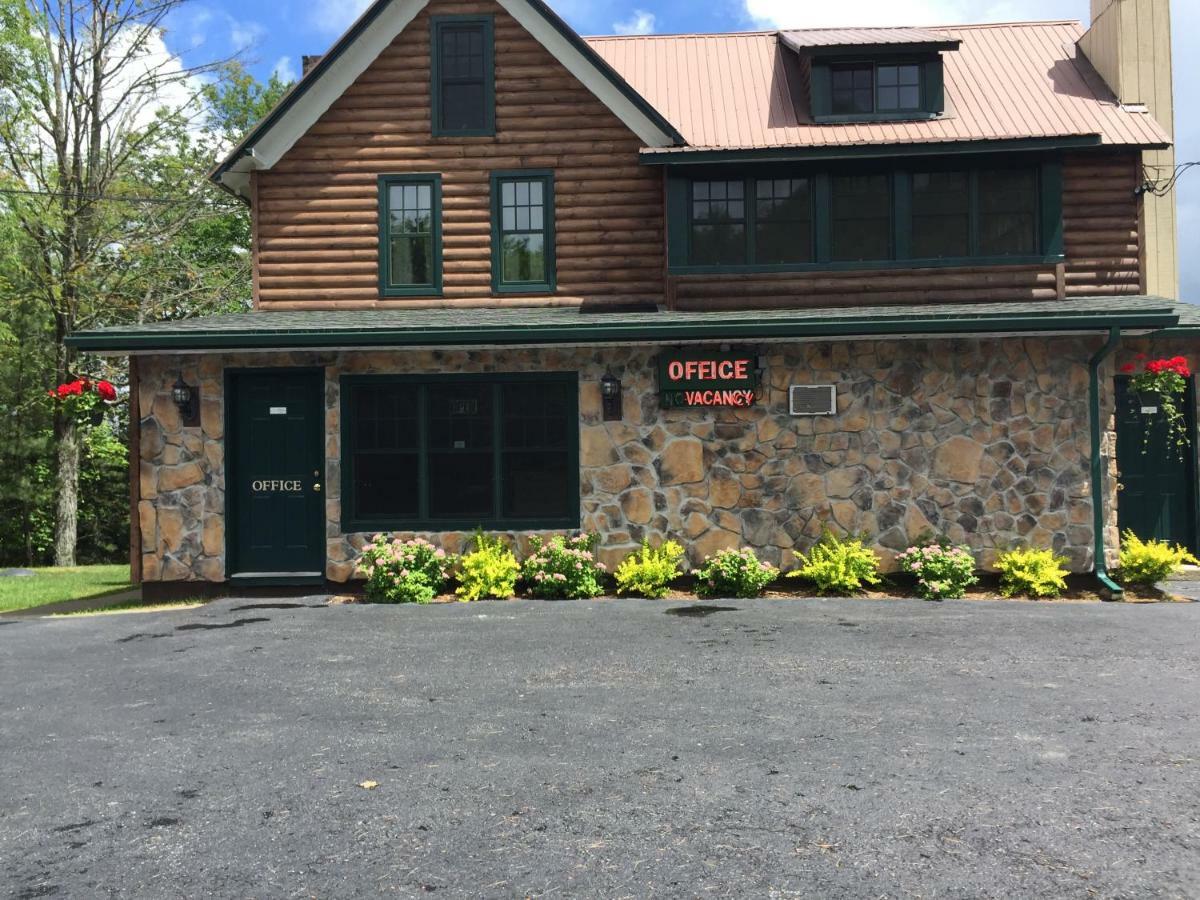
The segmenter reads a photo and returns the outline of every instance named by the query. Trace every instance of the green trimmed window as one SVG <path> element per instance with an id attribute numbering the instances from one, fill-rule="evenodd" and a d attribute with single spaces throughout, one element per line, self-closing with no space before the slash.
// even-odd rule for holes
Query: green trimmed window
<path id="1" fill-rule="evenodd" d="M 876 90 L 876 109 L 880 112 L 918 111 L 921 107 L 921 67 L 913 62 L 899 65 L 877 65 L 875 70 Z"/>
<path id="2" fill-rule="evenodd" d="M 836 261 L 853 261 L 889 259 L 892 254 L 892 193 L 890 176 L 884 174 L 840 175 L 831 178 L 831 260 Z"/>
<path id="3" fill-rule="evenodd" d="M 696 181 L 692 183 L 692 198 L 691 243 L 693 259 L 704 260 L 712 264 L 735 264 L 746 262 L 746 219 L 745 184 L 742 180 L 723 181 Z"/>
<path id="4" fill-rule="evenodd" d="M 1062 259 L 1062 163 L 1050 158 L 1017 167 L 997 157 L 984 157 L 973 165 L 940 166 L 926 159 L 884 170 L 878 162 L 856 167 L 841 165 L 829 172 L 810 166 L 762 165 L 752 176 L 713 178 L 716 167 L 704 167 L 704 177 L 687 178 L 684 170 L 669 174 L 667 188 L 669 269 L 677 275 L 750 271 L 777 272 L 851 268 L 885 268 L 900 263 L 950 265 L 1050 262 Z"/>
<path id="5" fill-rule="evenodd" d="M 980 255 L 1020 255 L 1035 252 L 1038 241 L 1037 229 L 1038 215 L 1038 178 L 1035 170 L 1024 168 L 978 172 L 979 220 L 978 231 L 979 251 Z"/>
<path id="6" fill-rule="evenodd" d="M 912 205 L 911 254 L 917 258 L 965 257 L 970 255 L 970 215 L 969 172 L 917 172 L 912 175 Z"/>
<path id="7" fill-rule="evenodd" d="M 495 112 L 493 20 L 491 16 L 436 16 L 432 19 L 431 42 L 431 92 L 432 132 L 434 136 L 490 136 L 495 134 Z"/>
<path id="8" fill-rule="evenodd" d="M 578 528 L 579 521 L 578 428 L 577 377 L 572 373 L 540 373 L 533 375 L 450 376 L 439 378 L 388 376 L 349 376 L 343 379 L 343 528 L 348 531 L 393 529 Z"/>
<path id="9" fill-rule="evenodd" d="M 378 186 L 380 218 L 380 291 L 382 296 L 413 296 L 439 294 L 442 288 L 441 203 L 441 175 L 425 174 L 421 175 L 380 175 Z"/>
<path id="10" fill-rule="evenodd" d="M 832 112 L 838 115 L 874 112 L 875 107 L 874 90 L 874 68 L 870 63 L 856 65 L 839 65 L 831 68 Z"/>
<path id="11" fill-rule="evenodd" d="M 898 64 L 869 63 L 838 64 L 830 67 L 831 111 L 834 115 L 853 115 L 879 113 L 916 112 L 922 109 L 922 66 L 914 62 Z"/>
<path id="12" fill-rule="evenodd" d="M 493 289 L 498 292 L 552 292 L 556 286 L 553 175 L 549 171 L 527 172 L 492 173 L 493 257 L 492 261 Z"/>
<path id="13" fill-rule="evenodd" d="M 811 180 L 807 178 L 758 179 L 755 184 L 755 226 L 754 245 L 756 261 L 765 264 L 805 263 L 812 261 L 812 201 Z"/>

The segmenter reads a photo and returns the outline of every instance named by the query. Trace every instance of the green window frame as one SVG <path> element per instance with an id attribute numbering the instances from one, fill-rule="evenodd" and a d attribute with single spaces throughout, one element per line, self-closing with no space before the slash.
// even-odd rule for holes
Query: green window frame
<path id="1" fill-rule="evenodd" d="M 854 269 L 1056 263 L 1064 259 L 1062 229 L 1062 166 L 1057 156 L 1028 160 L 988 155 L 979 159 L 886 166 L 877 163 L 819 168 L 813 165 L 766 164 L 752 168 L 754 174 L 733 178 L 719 166 L 683 167 L 667 171 L 668 271 L 670 275 L 823 271 Z M 809 222 L 799 215 L 790 223 L 797 241 L 796 257 L 787 261 L 771 249 L 782 245 L 777 233 L 764 240 L 763 226 L 773 210 L 774 189 L 763 186 L 805 180 L 811 201 Z M 712 184 L 737 184 L 746 209 L 730 220 L 735 226 L 745 221 L 745 232 L 737 231 L 721 254 L 708 254 L 706 240 L 697 240 L 697 227 L 711 224 Z M 803 259 L 805 243 L 811 252 Z"/>
<path id="2" fill-rule="evenodd" d="M 553 293 L 556 289 L 556 255 L 554 174 L 549 170 L 510 170 L 490 173 L 492 246 L 491 261 L 492 285 L 494 293 Z"/>
<path id="3" fill-rule="evenodd" d="M 494 136 L 496 132 L 494 44 L 494 21 L 491 15 L 447 15 L 431 17 L 430 50 L 430 68 L 431 132 L 434 137 L 471 137 Z M 474 117 L 466 114 L 472 103 L 479 107 Z"/>
<path id="4" fill-rule="evenodd" d="M 368 375 L 341 377 L 341 484 L 342 530 L 347 533 L 388 530 L 577 529 L 580 523 L 578 374 L 574 371 L 440 376 Z"/>
<path id="5" fill-rule="evenodd" d="M 379 290 L 382 297 L 427 296 L 440 296 L 442 292 L 442 225 L 441 176 L 437 173 L 380 175 L 378 179 L 379 239 Z"/>
<path id="6" fill-rule="evenodd" d="M 914 50 L 903 55 L 890 55 L 877 58 L 847 57 L 818 57 L 811 61 L 809 83 L 810 110 L 814 121 L 820 123 L 921 120 L 935 118 L 943 113 L 945 106 L 943 60 L 938 52 Z"/>
<path id="7" fill-rule="evenodd" d="M 814 258 L 814 183 L 806 174 L 785 177 L 692 179 L 687 188 L 686 254 L 690 265 L 705 267 L 726 267 L 788 265 L 810 263 Z M 793 241 L 780 240 L 779 231 L 786 228 L 793 229 L 795 236 Z"/>

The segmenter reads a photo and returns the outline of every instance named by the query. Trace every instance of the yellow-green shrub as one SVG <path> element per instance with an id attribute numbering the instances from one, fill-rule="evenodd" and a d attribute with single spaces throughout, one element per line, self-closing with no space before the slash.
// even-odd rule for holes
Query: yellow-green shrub
<path id="1" fill-rule="evenodd" d="M 839 538 L 830 531 L 825 529 L 821 538 L 807 556 L 799 557 L 800 567 L 787 576 L 811 581 L 821 594 L 850 594 L 862 589 L 864 584 L 875 585 L 880 584 L 878 556 L 859 538 L 851 537 Z"/>
<path id="2" fill-rule="evenodd" d="M 1122 534 L 1119 568 L 1119 577 L 1124 582 L 1141 585 L 1152 586 L 1179 571 L 1184 564 L 1200 565 L 1200 561 L 1182 546 L 1163 541 L 1154 540 L 1142 541 L 1129 529 Z"/>
<path id="3" fill-rule="evenodd" d="M 520 567 L 514 553 L 497 537 L 490 537 L 481 531 L 474 536 L 474 551 L 462 557 L 458 576 L 459 584 L 456 593 L 461 601 L 471 601 L 485 598 L 506 599 L 514 596 Z"/>
<path id="4" fill-rule="evenodd" d="M 1052 550 L 1016 548 L 1001 554 L 994 565 L 1001 574 L 1001 593 L 1007 596 L 1025 595 L 1031 597 L 1058 597 L 1066 588 L 1066 578 L 1068 571 L 1065 567 L 1068 560 L 1055 554 Z"/>
<path id="5" fill-rule="evenodd" d="M 666 596 L 670 582 L 679 574 L 679 564 L 684 554 L 683 548 L 674 541 L 667 541 L 658 548 L 651 547 L 647 541 L 643 541 L 641 548 L 625 558 L 616 569 L 615 576 L 619 594 L 635 594 L 651 598 L 660 598 Z"/>

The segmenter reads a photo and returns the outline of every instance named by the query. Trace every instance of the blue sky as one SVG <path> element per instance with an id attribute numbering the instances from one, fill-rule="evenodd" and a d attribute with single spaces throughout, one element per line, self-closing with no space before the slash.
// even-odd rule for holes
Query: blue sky
<path id="1" fill-rule="evenodd" d="M 606 0 L 550 0 L 551 5 L 582 34 L 606 34 L 618 32 L 701 32 L 781 27 L 821 27 L 845 25 L 925 25 L 1039 19 L 1088 19 L 1089 0 L 851 0 L 839 3 L 821 0 Z M 302 54 L 321 54 L 366 5 L 367 0 L 193 0 L 175 17 L 167 40 L 170 48 L 193 60 L 241 52 L 254 73 L 264 79 L 273 69 L 288 77 L 296 77 Z M 1172 0 L 1176 107 L 1176 143 L 1179 162 L 1200 160 L 1200 80 L 1194 60 L 1200 57 L 1200 4 L 1194 0 Z M 1183 299 L 1200 303 L 1200 208 L 1200 166 L 1184 176 L 1179 185 L 1179 225 Z"/>

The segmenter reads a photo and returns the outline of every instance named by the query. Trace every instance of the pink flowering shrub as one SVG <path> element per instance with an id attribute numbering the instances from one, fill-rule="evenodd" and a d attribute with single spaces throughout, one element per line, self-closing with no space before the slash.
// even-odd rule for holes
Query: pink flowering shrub
<path id="1" fill-rule="evenodd" d="M 696 593 L 702 597 L 722 597 L 753 598 L 761 595 L 766 588 L 779 574 L 775 567 L 758 559 L 752 549 L 744 548 L 739 550 L 727 549 L 705 558 L 701 568 L 693 571 L 696 581 Z"/>
<path id="2" fill-rule="evenodd" d="M 522 563 L 522 577 L 531 595 L 544 599 L 574 599 L 595 597 L 605 593 L 600 581 L 605 567 L 594 559 L 593 551 L 597 541 L 596 534 L 574 537 L 554 536 L 544 543 L 538 535 L 531 538 L 530 554 Z"/>
<path id="3" fill-rule="evenodd" d="M 428 603 L 446 589 L 449 572 L 455 559 L 429 542 L 419 538 L 404 542 L 379 533 L 364 549 L 358 570 L 367 577 L 366 594 L 368 601 L 384 603 Z"/>
<path id="4" fill-rule="evenodd" d="M 897 556 L 896 561 L 901 570 L 916 577 L 918 594 L 928 601 L 962 597 L 968 587 L 976 583 L 978 579 L 975 574 L 975 561 L 968 549 L 935 542 L 911 547 Z"/>

